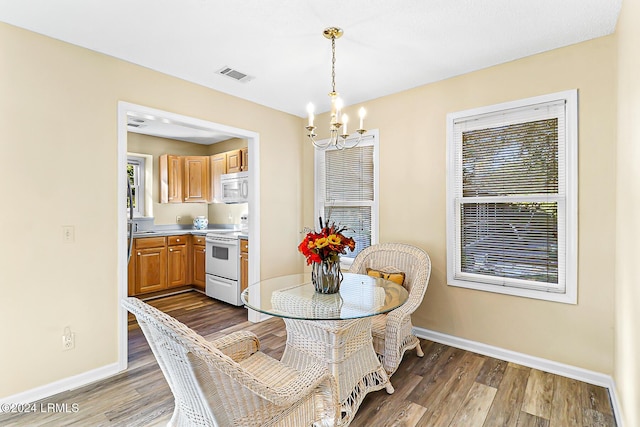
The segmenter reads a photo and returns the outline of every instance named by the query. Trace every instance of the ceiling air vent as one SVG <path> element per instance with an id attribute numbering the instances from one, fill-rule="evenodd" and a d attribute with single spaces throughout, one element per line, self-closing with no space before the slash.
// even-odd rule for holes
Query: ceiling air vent
<path id="1" fill-rule="evenodd" d="M 253 77 L 236 70 L 226 66 L 217 71 L 218 74 L 226 76 L 235 80 L 241 82 L 245 83 L 253 79 Z"/>

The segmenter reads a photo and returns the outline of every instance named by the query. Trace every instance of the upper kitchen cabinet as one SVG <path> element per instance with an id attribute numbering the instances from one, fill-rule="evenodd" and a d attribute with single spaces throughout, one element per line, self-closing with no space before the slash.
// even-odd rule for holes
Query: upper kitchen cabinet
<path id="1" fill-rule="evenodd" d="M 164 154 L 159 157 L 160 187 L 160 203 L 180 203 L 183 201 L 182 192 L 182 159 L 180 156 Z"/>
<path id="2" fill-rule="evenodd" d="M 209 179 L 210 175 L 209 166 L 209 156 L 184 156 L 184 180 L 183 184 L 184 202 L 209 202 L 211 195 Z"/>
<path id="3" fill-rule="evenodd" d="M 226 152 L 227 162 L 227 173 L 236 173 L 242 171 L 242 154 L 240 149 L 234 150 Z"/>
<path id="4" fill-rule="evenodd" d="M 241 170 L 244 171 L 248 171 L 249 169 L 248 151 L 247 147 L 240 149 L 241 153 Z"/>
<path id="5" fill-rule="evenodd" d="M 220 179 L 221 175 L 227 173 L 227 153 L 224 152 L 210 156 L 211 177 L 212 193 L 212 202 L 221 202 L 221 186 Z"/>
<path id="6" fill-rule="evenodd" d="M 160 189 L 160 203 L 173 203 L 194 202 L 209 203 L 211 198 L 210 175 L 210 163 L 209 156 L 180 156 L 164 154 L 160 156 L 159 161 Z"/>

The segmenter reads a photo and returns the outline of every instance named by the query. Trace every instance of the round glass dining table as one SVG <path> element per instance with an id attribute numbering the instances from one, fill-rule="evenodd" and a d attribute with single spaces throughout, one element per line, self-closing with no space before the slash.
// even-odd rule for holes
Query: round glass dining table
<path id="1" fill-rule="evenodd" d="M 262 313 L 283 318 L 307 320 L 345 320 L 362 318 L 386 313 L 402 305 L 408 299 L 408 293 L 405 288 L 391 281 L 359 274 L 344 273 L 344 277 L 338 294 L 322 294 L 315 291 L 310 274 L 305 273 L 277 277 L 261 281 L 257 284 L 250 286 L 242 292 L 241 298 L 246 307 Z"/>
<path id="2" fill-rule="evenodd" d="M 266 314 L 283 318 L 287 331 L 287 341 L 281 361 L 296 369 L 302 370 L 313 364 L 323 363 L 336 380 L 342 416 L 337 425 L 349 425 L 367 393 L 385 388 L 390 395 L 395 391 L 373 347 L 371 327 L 373 316 L 382 316 L 405 303 L 409 295 L 405 288 L 391 281 L 359 274 L 345 273 L 337 294 L 323 294 L 316 292 L 309 273 L 283 276 L 261 281 L 243 291 L 241 297 L 247 308 Z"/>

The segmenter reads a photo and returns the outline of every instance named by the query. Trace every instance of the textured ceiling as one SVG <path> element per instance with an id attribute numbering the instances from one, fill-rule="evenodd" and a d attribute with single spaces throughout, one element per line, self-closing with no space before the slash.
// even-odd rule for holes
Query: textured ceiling
<path id="1" fill-rule="evenodd" d="M 320 113 L 329 109 L 331 42 L 322 36 L 322 29 L 336 25 L 344 29 L 345 35 L 336 41 L 336 85 L 346 105 L 357 104 L 371 99 L 541 52 L 610 34 L 614 31 L 622 0 L 349 0 L 245 0 L 241 1 L 195 0 L 0 0 L 0 21 L 100 52 L 292 114 L 304 117 L 306 104 L 312 100 Z M 215 73 L 226 65 L 253 77 L 248 83 L 241 83 Z"/>

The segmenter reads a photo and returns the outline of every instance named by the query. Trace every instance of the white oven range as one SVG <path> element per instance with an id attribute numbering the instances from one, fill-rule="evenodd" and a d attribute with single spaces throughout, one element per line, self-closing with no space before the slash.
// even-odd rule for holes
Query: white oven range
<path id="1" fill-rule="evenodd" d="M 205 264 L 206 280 L 206 285 L 205 292 L 207 296 L 238 306 L 243 305 L 240 298 L 239 267 L 239 249 L 238 232 L 233 230 L 223 230 L 219 231 L 211 232 L 206 235 L 206 260 Z"/>

